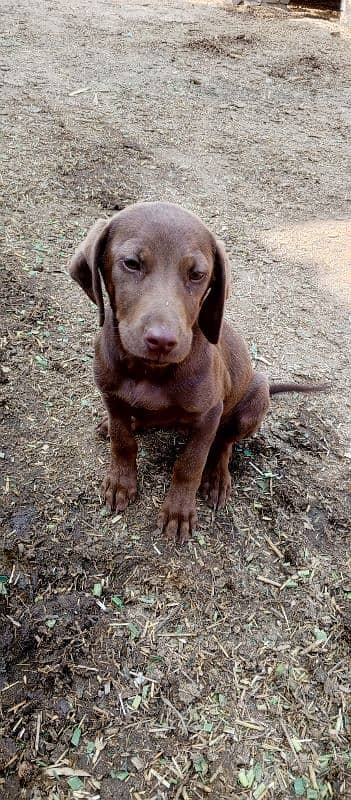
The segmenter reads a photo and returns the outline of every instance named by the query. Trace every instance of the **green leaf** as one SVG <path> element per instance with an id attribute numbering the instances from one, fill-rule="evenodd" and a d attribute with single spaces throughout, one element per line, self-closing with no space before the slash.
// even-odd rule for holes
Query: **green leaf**
<path id="1" fill-rule="evenodd" d="M 35 359 L 39 365 L 43 368 L 47 368 L 48 364 L 48 360 L 43 357 L 39 355 L 35 355 Z"/>
<path id="2" fill-rule="evenodd" d="M 128 625 L 128 628 L 130 632 L 131 638 L 133 640 L 139 637 L 140 636 L 140 632 L 137 626 L 132 622 L 131 621 Z"/>
<path id="3" fill-rule="evenodd" d="M 143 595 L 139 597 L 140 600 L 143 604 L 152 606 L 153 605 L 154 605 L 156 601 L 156 597 L 154 595 L 150 594 L 151 595 Z"/>
<path id="4" fill-rule="evenodd" d="M 320 629 L 316 626 L 314 629 L 314 635 L 316 640 L 319 641 L 326 641 L 328 637 L 328 635 L 326 631 L 322 629 Z"/>
<path id="5" fill-rule="evenodd" d="M 277 705 L 279 702 L 279 697 L 274 695 L 269 699 L 270 704 L 273 706 Z"/>
<path id="6" fill-rule="evenodd" d="M 248 782 L 248 778 L 245 770 L 243 769 L 241 769 L 238 774 L 238 780 L 242 787 L 244 788 L 248 788 L 249 784 Z"/>
<path id="7" fill-rule="evenodd" d="M 67 782 L 70 787 L 72 791 L 76 791 L 80 790 L 83 786 L 84 785 L 80 778 L 76 776 L 69 778 Z"/>
<path id="8" fill-rule="evenodd" d="M 110 773 L 110 776 L 120 781 L 126 781 L 129 776 L 129 772 L 126 770 L 121 770 L 117 771 L 113 769 L 112 769 Z"/>
<path id="9" fill-rule="evenodd" d="M 108 508 L 106 507 L 102 507 L 99 512 L 99 515 L 102 517 L 106 517 L 110 516 L 110 512 Z"/>
<path id="10" fill-rule="evenodd" d="M 140 695 L 136 695 L 133 700 L 131 705 L 132 709 L 136 711 L 139 707 L 142 701 L 142 696 Z"/>
<path id="11" fill-rule="evenodd" d="M 118 609 L 122 609 L 124 605 L 124 601 L 123 600 L 120 596 L 116 595 L 115 595 L 111 597 L 111 601 L 116 608 Z"/>
<path id="12" fill-rule="evenodd" d="M 56 617 L 51 619 L 47 619 L 45 622 L 46 626 L 50 629 L 52 629 L 55 625 L 57 621 Z"/>
<path id="13" fill-rule="evenodd" d="M 91 741 L 88 741 L 86 747 L 86 752 L 89 756 L 90 755 L 95 752 L 96 749 L 95 742 Z"/>
<path id="14" fill-rule="evenodd" d="M 7 586 L 9 581 L 9 579 L 7 575 L 0 575 L 0 596 L 5 596 L 5 598 L 8 594 L 8 590 Z"/>
<path id="15" fill-rule="evenodd" d="M 93 587 L 92 592 L 93 596 L 100 598 L 102 594 L 102 588 L 103 588 L 101 583 L 95 583 Z"/>
<path id="16" fill-rule="evenodd" d="M 71 739 L 71 744 L 77 747 L 79 744 L 81 736 L 81 729 L 78 725 L 74 730 Z"/>
<path id="17" fill-rule="evenodd" d="M 325 771 L 329 769 L 329 763 L 332 757 L 330 754 L 322 754 L 319 758 L 319 766 L 321 771 Z"/>
<path id="18" fill-rule="evenodd" d="M 291 739 L 292 744 L 295 751 L 297 753 L 301 752 L 302 748 L 302 746 L 300 740 L 296 737 L 293 736 Z"/>
<path id="19" fill-rule="evenodd" d="M 300 797 L 304 796 L 306 787 L 306 783 L 304 778 L 300 777 L 299 777 L 294 781 L 293 788 L 294 786 L 294 791 L 296 796 Z"/>
<path id="20" fill-rule="evenodd" d="M 203 725 L 203 731 L 209 733 L 210 733 L 213 731 L 214 725 L 213 723 L 205 721 Z"/>
<path id="21" fill-rule="evenodd" d="M 262 782 L 262 768 L 260 764 L 258 763 L 256 763 L 253 768 L 254 776 L 257 783 L 259 783 L 261 780 Z"/>
<path id="22" fill-rule="evenodd" d="M 251 789 L 251 787 L 255 779 L 255 775 L 254 771 L 251 766 L 251 768 L 247 771 L 244 769 L 239 770 L 238 776 L 238 780 L 241 785 L 244 789 Z"/>
<path id="23" fill-rule="evenodd" d="M 287 668 L 287 667 L 285 663 L 279 662 L 276 665 L 275 670 L 275 674 L 277 677 L 281 677 L 286 674 Z"/>
<path id="24" fill-rule="evenodd" d="M 202 756 L 201 756 L 194 761 L 194 768 L 197 773 L 203 776 L 208 772 L 209 766 L 207 760 Z"/>
<path id="25" fill-rule="evenodd" d="M 248 784 L 248 788 L 251 788 L 256 778 L 256 780 L 257 780 L 254 769 L 252 768 L 251 768 L 247 771 L 246 775 Z"/>
<path id="26" fill-rule="evenodd" d="M 260 800 L 261 797 L 265 794 L 266 790 L 266 786 L 264 783 L 260 783 L 253 793 L 253 796 L 254 800 Z"/>

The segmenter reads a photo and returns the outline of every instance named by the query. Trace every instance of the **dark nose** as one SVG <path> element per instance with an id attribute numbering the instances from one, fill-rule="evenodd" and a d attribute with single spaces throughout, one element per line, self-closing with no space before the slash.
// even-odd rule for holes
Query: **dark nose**
<path id="1" fill-rule="evenodd" d="M 174 348 L 177 343 L 177 340 L 175 336 L 167 327 L 159 325 L 154 325 L 146 330 L 144 337 L 145 342 L 149 350 L 155 352 L 163 353 L 165 354 L 170 352 Z"/>

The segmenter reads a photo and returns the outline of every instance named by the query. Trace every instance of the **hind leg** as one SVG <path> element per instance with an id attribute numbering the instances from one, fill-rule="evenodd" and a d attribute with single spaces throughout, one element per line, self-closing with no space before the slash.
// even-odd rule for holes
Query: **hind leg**
<path id="1" fill-rule="evenodd" d="M 103 438 L 107 439 L 109 435 L 108 415 L 104 415 L 95 428 L 96 433 Z"/>
<path id="2" fill-rule="evenodd" d="M 220 439 L 219 431 L 208 456 L 202 479 L 200 490 L 202 495 L 209 505 L 216 509 L 224 508 L 230 495 L 232 482 L 229 470 L 229 462 L 232 452 L 233 444 Z"/>
<path id="3" fill-rule="evenodd" d="M 210 505 L 216 508 L 224 507 L 229 497 L 231 489 L 231 477 L 229 471 L 229 462 L 234 444 L 251 435 L 259 429 L 269 407 L 269 387 L 268 380 L 263 373 L 255 373 L 247 392 L 237 405 L 223 419 L 209 453 L 202 478 L 201 489 L 203 495 Z"/>

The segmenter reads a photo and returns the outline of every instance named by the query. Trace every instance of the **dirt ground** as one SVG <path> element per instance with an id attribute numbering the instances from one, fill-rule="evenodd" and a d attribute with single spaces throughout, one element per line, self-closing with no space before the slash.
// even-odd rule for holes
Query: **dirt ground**
<path id="1" fill-rule="evenodd" d="M 350 692 L 351 588 L 348 489 L 350 445 L 350 243 L 351 33 L 337 23 L 276 9 L 164 0 L 142 2 L 3 0 L 0 68 L 3 76 L 1 181 L 3 191 L 1 285 L 1 473 L 2 519 L 0 700 L 2 733 L 0 795 L 5 800 L 70 798 L 152 800 L 328 798 L 351 798 Z M 93 434 L 102 406 L 92 381 L 93 336 L 97 326 L 96 311 L 66 275 L 67 262 L 92 221 L 140 198 L 173 200 L 198 213 L 225 242 L 232 261 L 233 289 L 226 316 L 247 336 L 256 366 L 275 379 L 329 379 L 334 387 L 327 395 L 276 398 L 261 433 L 237 450 L 232 465 L 234 489 L 227 511 L 215 514 L 201 501 L 197 535 L 181 550 L 157 535 L 155 521 L 181 438 L 163 430 L 139 437 L 139 498 L 124 515 L 107 515 L 99 494 L 109 446 Z"/>

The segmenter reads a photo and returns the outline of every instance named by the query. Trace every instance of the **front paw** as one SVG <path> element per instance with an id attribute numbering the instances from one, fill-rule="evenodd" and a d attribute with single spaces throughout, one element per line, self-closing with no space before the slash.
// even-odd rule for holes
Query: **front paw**
<path id="1" fill-rule="evenodd" d="M 197 522 L 196 503 L 195 492 L 187 490 L 174 488 L 170 490 L 162 506 L 159 521 L 159 526 L 160 532 L 175 540 L 182 544 L 186 542 L 190 539 Z"/>
<path id="2" fill-rule="evenodd" d="M 105 502 L 110 510 L 119 512 L 125 510 L 129 503 L 135 500 L 137 489 L 136 471 L 134 467 L 124 463 L 115 465 L 111 465 L 106 474 L 103 484 L 103 491 Z"/>

